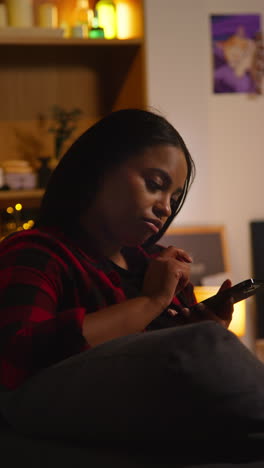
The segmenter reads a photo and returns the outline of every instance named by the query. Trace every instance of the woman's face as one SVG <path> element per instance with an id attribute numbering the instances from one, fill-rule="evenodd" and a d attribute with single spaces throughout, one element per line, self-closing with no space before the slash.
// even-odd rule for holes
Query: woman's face
<path id="1" fill-rule="evenodd" d="M 86 229 L 99 239 L 103 237 L 114 245 L 121 247 L 127 245 L 140 245 L 160 230 L 171 213 L 171 204 L 178 199 L 182 192 L 187 175 L 187 165 L 183 150 L 171 146 L 159 145 L 148 149 L 136 157 L 132 157 L 123 164 L 106 174 L 94 201 L 83 219 Z"/>

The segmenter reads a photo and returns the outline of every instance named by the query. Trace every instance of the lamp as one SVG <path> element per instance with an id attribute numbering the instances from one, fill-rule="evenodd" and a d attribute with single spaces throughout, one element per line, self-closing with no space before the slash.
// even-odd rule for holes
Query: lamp
<path id="1" fill-rule="evenodd" d="M 245 335 L 246 313 L 246 305 L 245 300 L 235 303 L 234 306 L 234 310 L 232 320 L 230 324 L 228 329 L 237 335 L 237 336 L 241 337 Z M 195 286 L 194 291 L 197 301 L 200 302 L 216 294 L 220 287 L 212 286 Z"/>
<path id="2" fill-rule="evenodd" d="M 99 26 L 104 29 L 104 37 L 107 39 L 112 39 L 116 37 L 116 8 L 114 2 L 111 0 L 99 0 L 96 4 L 96 9 L 98 17 Z"/>
<path id="3" fill-rule="evenodd" d="M 133 36 L 132 32 L 132 28 L 133 12 L 131 4 L 128 3 L 124 1 L 119 0 L 116 4 L 117 24 L 117 37 L 120 39 L 127 39 Z"/>

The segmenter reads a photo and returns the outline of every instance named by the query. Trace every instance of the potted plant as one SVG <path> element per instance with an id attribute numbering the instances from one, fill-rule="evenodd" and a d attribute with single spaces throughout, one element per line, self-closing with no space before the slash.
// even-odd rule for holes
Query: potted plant
<path id="1" fill-rule="evenodd" d="M 61 155 L 63 145 L 65 142 L 72 134 L 77 127 L 76 124 L 82 113 L 81 109 L 75 108 L 70 111 L 67 111 L 59 106 L 53 106 L 52 110 L 52 114 L 54 123 L 49 129 L 50 132 L 54 133 L 55 138 L 54 145 L 55 143 L 54 150 L 54 155 L 57 161 L 58 161 Z"/>

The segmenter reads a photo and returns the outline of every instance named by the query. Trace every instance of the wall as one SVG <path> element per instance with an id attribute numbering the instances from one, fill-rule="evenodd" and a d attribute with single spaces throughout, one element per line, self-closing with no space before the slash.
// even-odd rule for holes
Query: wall
<path id="1" fill-rule="evenodd" d="M 224 224 L 226 229 L 232 276 L 233 281 L 237 282 L 251 276 L 252 272 L 251 263 L 249 222 L 254 219 L 264 219 L 264 210 L 262 193 L 264 164 L 263 160 L 264 136 L 263 126 L 264 104 L 264 96 L 251 96 L 244 94 L 227 94 L 217 95 L 212 93 L 212 76 L 211 43 L 209 21 L 209 14 L 242 13 L 260 13 L 264 19 L 264 2 L 260 0 L 163 0 L 161 9 L 161 0 L 146 0 L 146 49 L 149 104 L 160 111 L 173 123 L 183 136 L 192 154 L 197 166 L 197 176 L 183 211 L 177 219 L 177 224 Z M 243 340 L 247 346 L 254 349 L 254 300 L 247 300 L 247 332 Z"/>

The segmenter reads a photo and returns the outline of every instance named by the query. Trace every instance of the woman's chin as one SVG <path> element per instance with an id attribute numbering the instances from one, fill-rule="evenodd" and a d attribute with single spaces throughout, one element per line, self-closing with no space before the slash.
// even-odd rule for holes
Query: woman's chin
<path id="1" fill-rule="evenodd" d="M 144 244 L 150 237 L 153 237 L 149 234 L 144 234 L 146 235 L 136 236 L 132 238 L 131 237 L 127 237 L 126 242 L 125 240 L 124 245 L 128 246 L 129 247 L 133 247 Z"/>

